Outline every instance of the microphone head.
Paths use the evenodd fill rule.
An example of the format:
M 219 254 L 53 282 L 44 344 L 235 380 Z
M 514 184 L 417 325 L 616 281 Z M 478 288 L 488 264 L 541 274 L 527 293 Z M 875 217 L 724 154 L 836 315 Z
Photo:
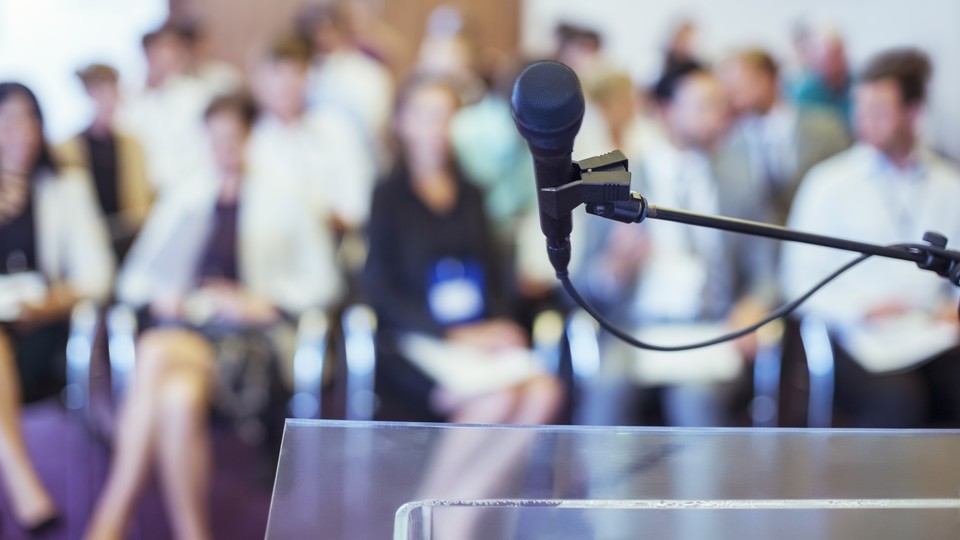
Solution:
M 534 151 L 538 149 L 561 153 L 572 153 L 573 143 L 582 123 L 585 105 L 584 98 L 579 79 L 573 70 L 564 64 L 553 61 L 542 61 L 532 64 L 522 71 L 515 82 L 511 100 L 513 116 L 519 133 L 528 143 Z

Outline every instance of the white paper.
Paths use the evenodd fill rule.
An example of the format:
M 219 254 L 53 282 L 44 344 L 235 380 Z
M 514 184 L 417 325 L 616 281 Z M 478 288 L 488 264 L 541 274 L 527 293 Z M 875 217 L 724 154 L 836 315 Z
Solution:
M 46 294 L 46 282 L 41 274 L 34 272 L 26 272 L 7 275 L 0 275 L 0 321 L 14 321 L 20 317 L 22 303 L 30 302 L 41 302 Z
M 404 355 L 442 387 L 460 397 L 472 397 L 512 387 L 522 383 L 541 373 L 542 369 L 531 351 L 527 349 L 519 348 L 495 352 L 415 334 L 409 334 L 401 340 L 400 347 Z
M 858 325 L 842 330 L 840 334 L 840 341 L 853 358 L 865 369 L 873 373 L 889 373 L 908 369 L 929 359 L 958 344 L 958 336 L 960 332 L 955 324 L 937 320 L 924 313 L 915 312 L 900 316 L 888 317 L 873 323 Z
M 696 384 L 727 382 L 737 379 L 743 368 L 744 362 L 737 348 L 730 342 L 709 347 L 687 351 L 673 352 L 662 352 L 637 349 L 634 354 L 632 374 L 638 384 L 646 386 Z M 729 332 L 728 328 L 722 324 L 714 323 L 692 323 L 653 325 L 640 329 L 637 333 L 638 339 L 654 345 L 667 346 L 684 345 L 709 340 Z

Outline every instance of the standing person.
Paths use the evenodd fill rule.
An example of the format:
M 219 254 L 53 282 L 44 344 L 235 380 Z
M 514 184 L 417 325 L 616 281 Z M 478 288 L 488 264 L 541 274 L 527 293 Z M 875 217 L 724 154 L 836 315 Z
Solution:
M 960 198 L 960 171 L 925 147 L 918 137 L 918 123 L 923 112 L 931 66 L 925 53 L 911 49 L 895 49 L 874 57 L 863 70 L 855 89 L 855 120 L 858 144 L 812 169 L 800 187 L 788 224 L 801 230 L 875 243 L 918 242 L 926 231 L 938 231 L 954 241 L 960 237 L 960 214 L 955 207 Z M 861 263 L 811 298 L 804 311 L 826 321 L 835 336 L 837 410 L 847 414 L 857 427 L 920 427 L 929 423 L 935 411 L 955 425 L 960 421 L 960 356 L 958 352 L 957 295 L 940 276 L 900 262 L 875 258 Z M 849 253 L 785 243 L 782 270 L 783 289 L 795 297 L 851 259 Z
M 332 263 L 332 242 L 303 201 L 287 190 L 274 189 L 275 177 L 253 182 L 244 160 L 254 115 L 250 101 L 234 96 L 215 99 L 205 113 L 209 144 L 218 168 L 215 178 L 193 181 L 177 193 L 158 202 L 118 279 L 118 298 L 144 311 L 147 329 L 137 343 L 137 377 L 122 408 L 113 466 L 86 533 L 91 540 L 122 538 L 152 464 L 158 465 L 175 538 L 211 539 L 207 498 L 211 471 L 209 412 L 211 402 L 239 428 L 241 435 L 261 436 L 255 420 L 267 405 L 269 374 L 277 370 L 285 383 L 292 379 L 292 318 L 311 309 L 327 308 L 339 294 L 339 275 Z
M 737 120 L 717 152 L 717 170 L 722 185 L 730 187 L 739 186 L 748 190 L 758 190 L 764 194 L 762 202 L 769 212 L 763 219 L 781 225 L 785 223 L 795 193 L 800 181 L 814 165 L 849 147 L 851 142 L 842 119 L 829 109 L 815 105 L 796 105 L 782 99 L 778 65 L 771 55 L 761 49 L 745 49 L 735 53 L 721 65 L 720 73 Z
M 396 398 L 402 407 L 420 417 L 445 418 L 455 422 L 540 424 L 555 420 L 560 406 L 562 390 L 557 380 L 532 368 L 526 333 L 511 319 L 511 299 L 484 211 L 480 192 L 461 177 L 450 150 L 449 125 L 460 103 L 455 88 L 439 81 L 415 81 L 401 96 L 397 117 L 400 157 L 394 172 L 376 190 L 369 229 L 370 252 L 364 276 L 365 289 L 379 317 L 378 382 L 383 392 Z M 447 368 L 453 364 L 431 361 L 445 352 L 460 351 L 464 369 L 478 369 L 476 379 L 465 381 Z M 497 380 L 497 366 L 508 367 L 506 378 Z M 483 358 L 480 364 L 466 365 L 468 358 Z
M 121 262 L 134 238 L 146 218 L 152 199 L 142 147 L 137 139 L 119 130 L 116 125 L 116 111 L 119 101 L 118 74 L 114 68 L 100 64 L 93 64 L 77 73 L 94 106 L 94 117 L 90 127 L 56 147 L 59 162 L 85 168 L 93 179 L 101 212 L 106 216 L 116 259 Z
M 0 321 L 0 475 L 3 491 L 19 524 L 29 532 L 51 527 L 57 520 L 57 509 L 28 457 L 20 425 L 20 402 L 36 400 L 56 392 L 63 379 L 63 361 L 69 329 L 69 316 L 74 306 L 83 299 L 102 300 L 108 297 L 113 269 L 106 230 L 88 180 L 80 169 L 58 168 L 43 138 L 43 120 L 37 99 L 27 87 L 16 83 L 0 83 L 0 281 L 5 291 L 0 300 L 4 313 Z

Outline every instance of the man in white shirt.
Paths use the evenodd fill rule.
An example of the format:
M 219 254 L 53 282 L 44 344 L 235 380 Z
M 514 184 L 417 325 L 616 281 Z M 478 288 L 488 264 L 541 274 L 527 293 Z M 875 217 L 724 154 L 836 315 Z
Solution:
M 175 189 L 180 182 L 193 175 L 199 167 L 210 166 L 209 156 L 205 152 L 205 135 L 203 129 L 203 112 L 213 96 L 210 90 L 197 79 L 186 74 L 189 57 L 189 37 L 182 28 L 167 24 L 143 37 L 143 45 L 148 67 L 147 78 L 142 89 L 127 93 L 117 114 L 118 125 L 139 140 L 144 148 L 149 182 L 159 196 L 169 189 Z
M 779 76 L 779 68 L 772 56 L 762 49 L 746 49 L 735 53 L 722 64 L 719 73 L 727 89 L 733 111 L 737 116 L 737 121 L 717 151 L 717 170 L 724 183 L 748 183 L 750 188 L 764 192 L 769 216 L 760 216 L 779 225 L 785 222 L 799 182 L 815 164 L 849 147 L 851 142 L 842 119 L 829 109 L 813 106 L 796 106 L 782 99 Z
M 309 112 L 305 108 L 309 50 L 305 42 L 294 37 L 281 37 L 274 42 L 255 72 L 254 94 L 263 112 L 254 127 L 249 149 L 249 165 L 252 177 L 270 179 L 278 189 L 291 189 L 302 195 L 310 204 L 320 220 L 327 220 L 340 232 L 359 229 L 366 222 L 375 176 L 375 167 L 354 124 L 333 109 Z
M 855 121 L 859 144 L 812 169 L 799 190 L 788 222 L 793 228 L 880 244 L 920 241 L 925 231 L 938 231 L 955 242 L 960 238 L 960 171 L 931 152 L 918 141 L 917 124 L 922 111 L 931 69 L 926 55 L 913 49 L 898 49 L 874 57 L 861 76 L 855 92 Z M 857 427 L 916 427 L 928 424 L 932 412 L 945 413 L 954 424 L 960 417 L 960 364 L 958 356 L 957 292 L 943 278 L 904 262 L 873 258 L 859 265 L 811 298 L 804 311 L 828 322 L 836 342 L 836 402 Z M 787 295 L 794 298 L 853 257 L 848 253 L 796 244 L 785 245 L 782 272 L 783 284 Z
M 394 97 L 394 85 L 392 77 L 385 66 L 359 49 L 354 39 L 348 11 L 335 3 L 308 4 L 298 19 L 299 32 L 311 45 L 313 57 L 308 80 L 307 99 L 311 109 L 333 108 L 341 111 L 358 125 L 373 156 L 384 165 L 390 160 L 385 159 Z

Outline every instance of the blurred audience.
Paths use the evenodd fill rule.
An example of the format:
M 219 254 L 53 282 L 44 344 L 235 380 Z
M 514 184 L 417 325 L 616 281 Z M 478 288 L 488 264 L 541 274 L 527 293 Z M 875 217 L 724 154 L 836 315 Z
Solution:
M 592 74 L 608 67 L 608 63 L 603 54 L 603 40 L 601 34 L 594 29 L 571 23 L 561 23 L 555 28 L 556 50 L 555 56 L 556 60 L 567 65 L 573 69 L 583 81 L 589 80 Z
M 639 96 L 639 92 L 626 72 L 612 70 L 595 76 L 584 88 L 586 97 L 596 108 L 602 117 L 612 148 L 621 149 L 632 161 L 640 159 L 648 147 L 664 136 L 661 128 L 655 121 L 641 115 Z
M 756 320 L 776 298 L 772 246 L 763 240 L 736 237 L 712 230 L 662 222 L 648 222 L 645 228 L 592 221 L 583 264 L 584 290 L 610 313 L 619 313 L 620 320 L 639 329 L 640 336 L 660 345 L 668 339 L 680 343 L 699 341 Z M 725 132 L 728 121 L 726 95 L 715 75 L 695 63 L 677 64 L 658 81 L 655 91 L 666 136 L 651 146 L 633 170 L 638 190 L 658 205 L 705 213 L 751 218 L 762 203 L 756 190 L 718 183 L 710 155 Z M 646 386 L 660 388 L 664 418 L 669 425 L 712 426 L 731 424 L 733 403 L 744 360 L 751 360 L 756 352 L 756 338 L 751 336 L 731 345 L 710 348 L 697 353 L 665 356 L 647 352 L 626 351 L 626 359 L 616 359 L 617 345 L 603 352 L 612 372 L 599 379 L 593 400 L 604 401 L 595 421 L 602 423 L 627 422 L 634 395 L 623 387 L 638 379 Z M 607 401 L 613 395 L 625 396 L 622 403 Z
M 145 219 L 153 199 L 148 179 L 143 148 L 135 138 L 118 130 L 116 123 L 116 113 L 120 96 L 117 70 L 105 65 L 93 64 L 77 73 L 94 106 L 94 116 L 90 127 L 56 147 L 57 160 L 62 164 L 81 167 L 88 171 L 93 180 L 101 211 L 106 217 L 116 259 L 121 262 Z
M 239 70 L 229 63 L 212 57 L 209 51 L 208 37 L 203 25 L 197 21 L 191 20 L 177 21 L 177 25 L 184 40 L 187 55 L 184 72 L 190 76 L 198 80 L 204 85 L 211 96 L 222 95 L 239 91 L 243 83 L 243 77 Z
M 262 112 L 255 124 L 250 143 L 250 167 L 254 179 L 274 179 L 273 189 L 293 190 L 310 204 L 317 219 L 342 232 L 360 228 L 366 222 L 376 169 L 358 127 L 338 110 L 330 108 L 309 112 L 306 107 L 306 93 L 311 56 L 308 44 L 296 36 L 281 36 L 273 41 L 254 72 L 253 91 Z
M 519 72 L 517 65 L 500 73 L 491 88 L 479 102 L 462 108 L 456 114 L 451 123 L 451 143 L 455 152 L 457 161 L 463 169 L 466 178 L 482 190 L 484 195 L 484 205 L 500 246 L 509 254 L 515 247 L 517 221 L 536 207 L 533 173 L 533 162 L 526 144 L 517 131 L 513 120 L 510 102 L 513 82 Z
M 830 108 L 849 126 L 852 120 L 851 113 L 851 77 L 843 37 L 836 28 L 823 22 L 799 21 L 794 30 L 794 44 L 801 64 L 800 71 L 794 80 L 789 81 L 788 89 L 791 100 L 801 105 L 817 105 Z
M 309 104 L 313 108 L 331 107 L 342 110 L 360 125 L 372 157 L 385 165 L 389 161 L 386 147 L 394 90 L 391 75 L 383 65 L 359 49 L 355 40 L 350 11 L 335 2 L 308 5 L 300 14 L 297 23 L 299 33 L 310 43 L 314 58 L 307 90 Z
M 64 360 L 70 312 L 84 298 L 103 302 L 109 294 L 113 265 L 106 229 L 89 180 L 80 169 L 58 166 L 43 138 L 43 120 L 37 99 L 27 87 L 17 83 L 0 83 L 0 290 L 0 467 L 3 491 L 19 524 L 28 531 L 38 531 L 55 524 L 58 510 L 29 460 L 20 426 L 20 401 L 31 401 L 57 393 L 64 380 Z
M 392 174 L 375 191 L 369 229 L 370 251 L 363 282 L 379 318 L 377 381 L 382 395 L 397 400 L 408 415 L 467 423 L 503 423 L 540 424 L 556 420 L 562 400 L 561 384 L 537 368 L 525 331 L 511 319 L 512 301 L 505 270 L 498 260 L 480 191 L 464 180 L 451 150 L 449 127 L 460 103 L 457 88 L 434 78 L 412 82 L 400 97 L 396 127 L 400 149 L 398 162 Z
M 271 372 L 278 372 L 288 385 L 292 378 L 293 318 L 311 309 L 328 308 L 340 293 L 339 275 L 333 264 L 333 243 L 308 206 L 294 192 L 274 188 L 284 180 L 274 176 L 254 180 L 244 158 L 255 114 L 251 103 L 240 96 L 216 98 L 205 112 L 208 143 L 218 170 L 213 178 L 193 178 L 176 193 L 159 200 L 118 279 L 118 299 L 143 310 L 146 329 L 138 341 L 137 375 L 122 410 L 112 468 L 87 532 L 87 539 L 123 538 L 138 496 L 154 464 L 158 467 L 176 538 L 210 538 L 207 492 L 211 474 L 208 408 L 212 401 L 218 412 L 232 420 L 244 438 L 262 443 L 265 436 L 262 415 L 269 406 Z
M 699 63 L 703 62 L 701 55 L 699 39 L 700 31 L 696 21 L 690 18 L 681 18 L 675 22 L 668 36 L 663 50 L 664 58 L 661 73 L 668 73 L 677 68 L 692 62 Z
M 760 214 L 761 219 L 781 225 L 785 223 L 793 197 L 801 180 L 812 166 L 850 146 L 850 140 L 843 121 L 831 111 L 821 106 L 795 105 L 782 99 L 778 65 L 771 55 L 761 49 L 745 49 L 734 54 L 722 64 L 720 72 L 737 120 L 730 134 L 720 148 L 717 166 L 718 176 L 731 182 L 746 182 L 764 195 L 762 201 L 770 211 Z
M 136 137 L 144 147 L 150 184 L 158 196 L 177 188 L 180 182 L 198 168 L 210 164 L 205 160 L 202 116 L 204 108 L 212 96 L 210 89 L 201 81 L 187 73 L 191 57 L 192 35 L 186 28 L 168 23 L 145 35 L 142 41 L 147 63 L 147 76 L 142 88 L 125 94 L 117 116 L 118 129 Z
M 958 359 L 957 294 L 943 278 L 899 261 L 873 259 L 863 262 L 811 298 L 804 311 L 828 322 L 836 339 L 836 405 L 857 427 L 921 427 L 930 421 L 932 412 L 940 413 L 955 427 L 960 419 L 960 363 Z M 858 143 L 852 148 L 814 167 L 800 186 L 788 225 L 804 230 L 874 243 L 917 242 L 926 231 L 936 231 L 956 239 L 960 233 L 960 215 L 953 206 L 960 198 L 960 171 L 928 149 L 918 140 L 917 125 L 923 112 L 931 66 L 926 54 L 914 49 L 895 49 L 874 57 L 862 72 L 855 89 L 855 121 Z M 782 271 L 783 285 L 789 296 L 797 296 L 852 258 L 848 253 L 795 244 L 785 245 Z

